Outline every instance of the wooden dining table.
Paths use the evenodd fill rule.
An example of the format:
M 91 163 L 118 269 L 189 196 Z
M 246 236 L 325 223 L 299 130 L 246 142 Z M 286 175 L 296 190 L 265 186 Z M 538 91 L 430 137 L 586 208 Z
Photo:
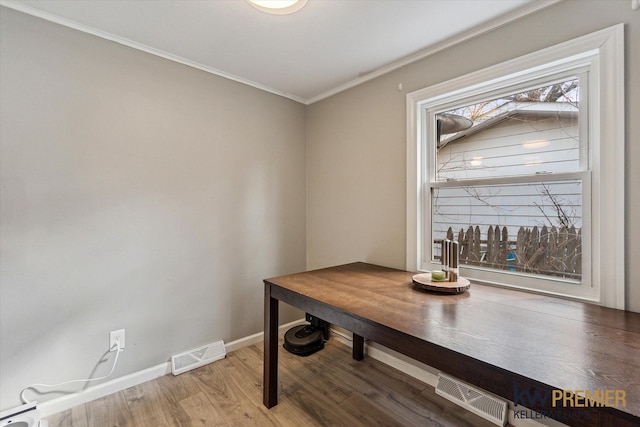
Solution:
M 360 361 L 365 355 L 364 340 L 368 339 L 512 402 L 515 416 L 553 418 L 571 426 L 640 426 L 640 313 L 606 308 L 598 305 L 492 286 L 471 283 L 470 289 L 460 294 L 441 294 L 425 291 L 412 282 L 415 273 L 361 262 L 349 264 L 281 276 L 264 280 L 264 362 L 263 403 L 269 409 L 278 403 L 278 325 L 279 301 L 353 332 L 353 357 Z

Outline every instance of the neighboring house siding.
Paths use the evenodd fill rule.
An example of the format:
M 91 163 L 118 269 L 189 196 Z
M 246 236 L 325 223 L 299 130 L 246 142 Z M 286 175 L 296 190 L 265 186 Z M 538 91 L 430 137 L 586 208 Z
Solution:
M 578 170 L 578 125 L 577 114 L 554 114 L 529 113 L 515 115 L 481 131 L 469 135 L 452 141 L 439 149 L 437 163 L 439 180 L 458 180 L 502 176 L 512 176 L 535 173 L 553 173 Z M 559 226 L 557 202 L 575 227 L 581 227 L 581 184 L 577 181 L 554 184 L 545 187 L 539 184 L 467 186 L 460 188 L 438 188 L 433 220 L 434 238 L 441 238 L 450 226 L 456 231 L 471 225 L 480 225 L 483 235 L 490 225 L 508 226 L 510 236 L 515 236 L 519 227 L 548 226 Z
M 536 117 L 532 115 L 518 115 L 485 130 L 448 144 L 438 151 L 438 166 L 439 175 L 444 178 L 462 179 L 531 174 L 531 168 L 535 171 L 560 172 L 578 169 L 578 124 L 576 115 L 545 117 Z M 480 164 L 474 164 L 474 158 L 480 158 Z M 541 141 L 549 141 L 549 145 L 544 146 Z M 524 165 L 527 169 L 523 170 Z

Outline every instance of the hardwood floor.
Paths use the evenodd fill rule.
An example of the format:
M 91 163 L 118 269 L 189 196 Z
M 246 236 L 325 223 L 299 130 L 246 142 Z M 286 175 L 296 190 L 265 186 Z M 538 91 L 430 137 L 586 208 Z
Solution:
M 135 427 L 184 426 L 381 426 L 494 426 L 487 421 L 436 395 L 432 387 L 371 358 L 358 362 L 351 358 L 351 349 L 332 338 L 322 351 L 308 357 L 298 357 L 280 349 L 280 371 L 279 405 L 267 410 L 262 403 L 262 344 L 246 347 L 230 353 L 224 359 L 177 376 L 168 375 L 48 417 L 50 427 L 76 427 L 131 426 Z

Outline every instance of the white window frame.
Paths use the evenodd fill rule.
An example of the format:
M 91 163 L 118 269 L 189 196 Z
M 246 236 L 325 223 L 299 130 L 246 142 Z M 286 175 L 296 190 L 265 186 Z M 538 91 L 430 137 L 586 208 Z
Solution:
M 432 112 L 440 105 L 449 105 L 459 99 L 482 95 L 508 86 L 521 84 L 574 70 L 588 70 L 588 124 L 590 173 L 583 173 L 591 188 L 591 193 L 583 195 L 583 210 L 591 233 L 583 232 L 583 254 L 583 285 L 555 283 L 531 286 L 531 281 L 517 279 L 513 274 L 503 273 L 501 279 L 475 270 L 461 268 L 461 274 L 474 280 L 597 303 L 613 308 L 624 309 L 625 277 L 624 170 L 624 68 L 623 23 L 615 26 L 454 79 L 407 94 L 407 253 L 406 268 L 410 271 L 426 271 L 439 267 L 431 258 L 431 247 L 425 247 L 425 230 L 430 230 L 430 194 L 425 194 L 424 186 L 436 166 L 433 158 L 427 154 L 426 131 L 433 131 L 427 120 L 433 119 L 433 113 L 427 114 L 427 106 Z

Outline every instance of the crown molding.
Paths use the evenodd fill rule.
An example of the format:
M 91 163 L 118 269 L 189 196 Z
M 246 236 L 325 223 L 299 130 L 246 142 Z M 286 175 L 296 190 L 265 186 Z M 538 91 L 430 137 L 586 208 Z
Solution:
M 437 44 L 429 47 L 379 68 L 371 72 L 313 97 L 305 98 L 261 84 L 212 67 L 207 66 L 173 54 L 82 24 L 30 6 L 15 0 L 0 0 L 0 5 L 42 19 L 148 53 L 175 62 L 283 97 L 307 105 L 317 102 L 391 72 L 425 58 L 450 47 L 483 34 L 565 0 L 542 0 L 536 1 L 516 11 L 506 14 L 487 23 Z
M 524 17 L 561 2 L 565 0 L 539 0 L 518 10 L 503 15 L 491 21 L 439 43 L 419 51 L 382 67 L 314 97 L 307 99 L 305 103 L 309 105 L 327 98 L 344 91 L 411 64 L 453 46 L 508 24 Z
M 15 0 L 0 0 L 0 5 L 26 14 L 52 22 L 60 25 L 98 37 L 178 63 L 212 74 L 243 84 L 280 96 L 293 100 L 300 103 L 306 104 L 306 100 L 293 94 L 278 90 L 256 82 L 199 63 L 128 39 L 123 37 L 88 26 L 27 5 Z

